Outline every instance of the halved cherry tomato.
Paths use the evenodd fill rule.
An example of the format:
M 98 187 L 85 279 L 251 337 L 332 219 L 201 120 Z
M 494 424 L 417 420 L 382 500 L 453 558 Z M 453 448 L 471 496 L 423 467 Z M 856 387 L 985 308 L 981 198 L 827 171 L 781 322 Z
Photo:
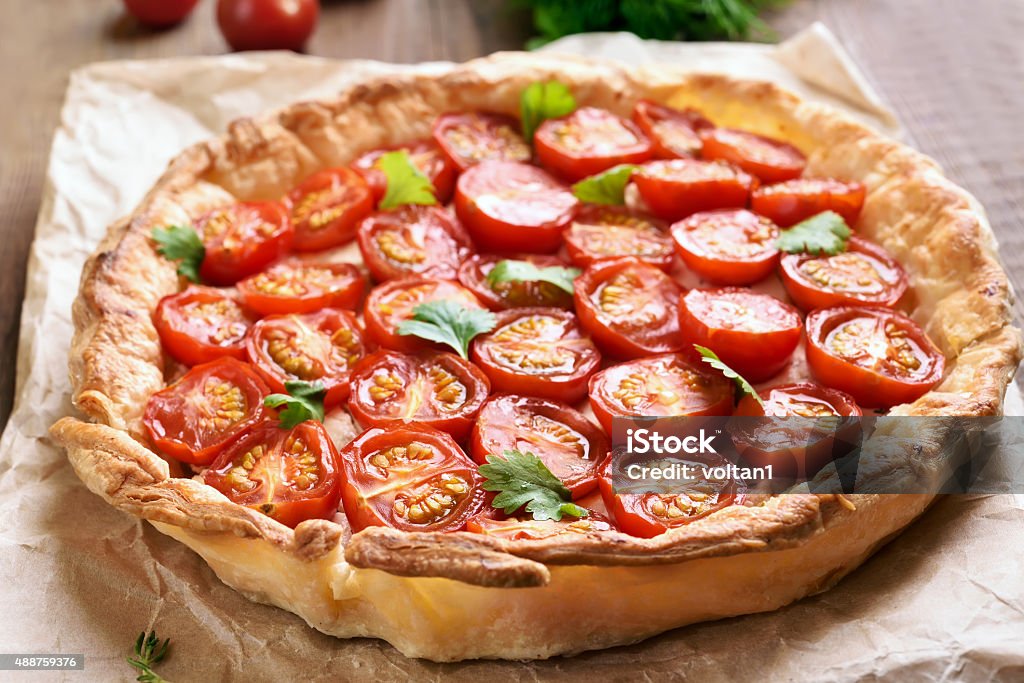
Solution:
M 261 315 L 272 315 L 294 313 L 308 313 L 324 308 L 336 308 L 355 309 L 365 293 L 365 279 L 356 266 L 348 263 L 319 263 L 295 261 L 280 264 L 240 282 L 238 289 L 247 306 Z
M 679 333 L 678 304 L 681 288 L 670 277 L 657 268 L 634 257 L 596 261 L 575 282 L 575 302 L 580 321 L 605 353 L 614 357 L 626 359 L 655 354 L 679 351 L 684 343 Z
M 809 382 L 796 383 L 774 386 L 759 392 L 763 406 L 746 394 L 738 404 L 733 415 L 744 416 L 761 416 L 814 418 L 834 416 L 861 416 L 862 412 L 850 394 Z
M 418 305 L 432 301 L 451 300 L 468 307 L 483 308 L 472 292 L 452 281 L 427 278 L 406 278 L 385 283 L 374 288 L 368 297 L 364 309 L 367 338 L 374 343 L 385 348 L 408 353 L 426 349 L 444 350 L 443 346 L 429 342 L 413 335 L 400 335 L 397 329 L 402 322 L 413 319 L 413 309 Z
M 663 159 L 694 157 L 700 153 L 703 143 L 698 131 L 715 127 L 699 112 L 693 109 L 681 110 L 658 104 L 648 100 L 641 100 L 635 105 L 632 116 L 633 120 L 652 142 L 655 157 Z
M 268 387 L 249 365 L 233 358 L 223 358 L 191 368 L 181 379 L 152 395 L 147 404 L 143 420 L 152 440 L 162 452 L 180 461 L 198 465 L 209 465 L 225 445 L 264 419 L 267 413 L 262 401 L 269 393 Z
M 367 356 L 352 370 L 348 406 L 354 417 L 365 427 L 413 421 L 447 432 L 460 442 L 467 437 L 473 419 L 489 394 L 489 379 L 480 369 L 453 353 L 427 351 L 414 355 L 382 350 Z
M 679 255 L 688 268 L 706 280 L 714 284 L 737 285 L 753 284 L 769 276 L 775 269 L 779 261 L 779 252 L 775 245 L 780 234 L 778 227 L 768 219 L 743 209 L 696 213 L 672 226 L 672 235 Z
M 433 124 L 433 136 L 455 168 L 461 172 L 482 161 L 528 162 L 532 156 L 530 147 L 521 137 L 519 124 L 515 119 L 503 115 L 477 112 L 462 114 L 448 114 L 438 117 Z
M 707 347 L 714 351 L 724 363 L 752 382 L 763 381 L 775 375 L 787 364 L 800 341 L 802 329 L 801 316 L 795 308 L 769 295 L 741 288 L 724 288 L 715 290 L 691 290 L 682 297 L 679 308 L 681 333 L 688 343 Z
M 564 403 L 545 399 L 498 393 L 484 404 L 473 427 L 471 453 L 474 460 L 483 465 L 486 461 L 486 456 L 491 454 L 503 457 L 507 449 L 536 455 L 571 492 L 574 499 L 583 497 L 595 488 L 597 474 L 608 453 L 609 445 L 607 437 L 580 413 Z
M 480 511 L 484 502 L 484 494 L 476 467 L 448 434 L 417 423 L 370 428 L 358 436 L 341 451 L 341 460 L 345 473 L 343 492 L 344 509 L 354 533 L 371 526 L 383 526 L 408 531 L 454 531 L 462 529 L 468 520 Z
M 740 130 L 725 128 L 713 128 L 700 131 L 703 141 L 702 158 L 712 160 L 723 160 L 733 164 L 760 179 L 763 183 L 768 184 L 786 181 L 799 177 L 802 173 L 806 164 L 806 157 L 801 151 L 792 145 L 775 139 Z
M 163 347 L 175 360 L 187 365 L 196 365 L 227 356 L 239 359 L 245 359 L 244 337 L 255 318 L 239 304 L 231 290 L 219 290 L 215 288 L 192 285 L 182 292 L 164 297 L 158 304 L 153 320 Z
M 608 434 L 612 433 L 613 417 L 712 416 L 725 416 L 732 413 L 734 390 L 733 382 L 712 369 L 690 362 L 683 354 L 665 354 L 612 366 L 599 372 L 590 380 L 589 391 L 590 404 L 597 419 Z
M 472 243 L 462 226 L 446 209 L 433 206 L 407 205 L 391 211 L 376 212 L 363 220 L 358 230 L 358 243 L 366 265 L 377 282 L 415 275 L 450 279 L 456 278 L 460 263 L 473 251 Z
M 648 162 L 632 175 L 632 179 L 643 201 L 653 214 L 667 220 L 676 221 L 698 212 L 720 209 L 745 207 L 756 181 L 753 177 L 737 168 L 724 162 L 713 162 L 687 159 Z
M 280 257 L 293 245 L 294 230 L 285 206 L 279 202 L 249 202 L 231 205 L 208 212 L 198 220 L 195 227 L 205 247 L 205 256 L 200 267 L 199 273 L 203 281 L 218 285 L 231 285 L 239 280 L 262 270 Z
M 253 326 L 246 339 L 246 348 L 250 360 L 275 392 L 285 392 L 285 382 L 291 380 L 322 383 L 327 392 L 324 402 L 326 407 L 336 406 L 347 397 L 349 386 L 349 372 L 366 352 L 359 325 L 352 312 L 338 309 L 323 309 L 314 313 L 273 316 L 262 319 Z
M 288 194 L 287 201 L 295 228 L 294 248 L 298 251 L 320 251 L 346 244 L 355 237 L 359 222 L 374 209 L 374 198 L 369 186 L 360 174 L 349 168 L 342 167 L 317 172 L 304 180 Z
M 476 255 L 466 260 L 459 269 L 458 278 L 461 284 L 472 291 L 487 307 L 494 311 L 524 307 L 552 307 L 571 309 L 573 305 L 572 294 L 551 283 L 539 281 L 513 281 L 497 282 L 493 286 L 487 281 L 487 277 L 497 263 L 507 258 L 491 255 Z M 555 256 L 527 254 L 507 257 L 514 260 L 525 260 L 540 268 L 555 267 L 565 267 L 566 264 Z
M 530 518 L 493 519 L 485 513 L 476 515 L 468 521 L 466 527 L 467 531 L 510 540 L 540 540 L 557 536 L 586 535 L 610 531 L 614 530 L 608 518 L 599 513 L 588 510 L 587 516 L 579 518 L 564 515 L 561 520 L 537 520 Z
M 545 168 L 567 181 L 574 182 L 624 163 L 641 163 L 650 159 L 653 154 L 651 142 L 634 123 L 603 109 L 592 107 L 581 107 L 569 115 L 559 118 L 546 120 L 537 129 L 534 139 L 538 160 Z
M 908 285 L 908 277 L 903 268 L 881 247 L 859 237 L 851 237 L 847 245 L 847 251 L 834 255 L 786 254 L 781 261 L 781 276 L 787 292 L 800 308 L 807 310 L 845 305 L 867 305 L 894 306 L 904 294 Z
M 861 183 L 849 183 L 827 178 L 799 178 L 757 188 L 751 196 L 751 207 L 754 212 L 767 217 L 781 227 L 786 228 L 825 211 L 833 211 L 841 215 L 849 227 L 855 226 L 866 196 L 866 189 Z
M 556 251 L 561 244 L 563 228 L 571 221 L 579 205 L 579 201 L 568 188 L 543 170 L 528 164 L 496 161 L 487 161 L 474 166 L 461 175 L 457 183 L 454 202 L 456 212 L 480 249 L 505 253 L 512 252 L 544 253 Z
M 218 490 L 234 502 L 256 510 L 291 528 L 308 519 L 328 519 L 338 512 L 342 485 L 339 459 L 332 440 L 322 424 L 314 421 L 303 422 L 291 429 L 284 429 L 275 421 L 265 421 L 227 448 L 203 474 L 204 482 Z
M 564 238 L 569 257 L 574 265 L 585 269 L 596 260 L 624 256 L 633 256 L 667 271 L 671 266 L 673 258 L 672 242 L 666 234 L 663 221 L 624 207 L 611 207 L 590 205 L 583 208 L 565 231 Z
M 394 151 L 406 151 L 413 165 L 429 179 L 434 188 L 434 193 L 440 203 L 446 203 L 450 198 L 455 184 L 456 170 L 448 158 L 433 139 L 423 140 L 406 145 L 399 145 L 371 151 L 361 155 L 352 162 L 351 166 L 364 177 L 373 194 L 375 203 L 382 199 L 387 190 L 387 179 L 384 173 L 375 166 L 384 153 Z
M 574 404 L 587 394 L 587 381 L 600 365 L 600 353 L 590 339 L 582 335 L 575 316 L 571 312 L 550 308 L 519 308 L 499 314 L 496 326 L 492 332 L 475 338 L 471 347 L 471 359 L 486 373 L 496 391 L 555 399 Z
M 913 401 L 927 392 L 941 380 L 945 367 L 945 358 L 915 322 L 903 314 L 886 308 L 874 307 L 839 307 L 814 311 L 807 316 L 807 358 L 812 374 L 824 384 L 848 393 L 863 407 L 884 408 Z

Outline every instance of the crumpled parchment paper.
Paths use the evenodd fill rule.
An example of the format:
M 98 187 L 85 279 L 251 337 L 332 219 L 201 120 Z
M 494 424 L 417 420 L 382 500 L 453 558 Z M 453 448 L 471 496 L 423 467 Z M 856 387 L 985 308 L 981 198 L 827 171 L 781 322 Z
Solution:
M 187 145 L 221 132 L 229 121 L 302 99 L 323 97 L 370 75 L 413 69 L 437 71 L 446 65 L 400 66 L 361 61 L 340 62 L 278 53 L 95 64 L 74 72 L 55 140 L 30 264 L 20 343 L 16 407 L 0 443 L 0 652 L 85 653 L 85 672 L 12 674 L 10 680 L 131 680 L 135 674 L 124 661 L 138 632 L 151 628 L 173 641 L 170 655 L 158 670 L 172 681 L 260 681 L 377 679 L 458 680 L 493 679 L 607 680 L 689 678 L 703 682 L 755 680 L 1024 680 L 1024 503 L 1019 496 L 958 497 L 946 499 L 835 589 L 776 612 L 692 626 L 631 646 L 541 662 L 473 662 L 445 665 L 406 659 L 381 640 L 340 640 L 320 634 L 288 612 L 252 603 L 219 582 L 197 555 L 134 518 L 114 510 L 80 484 L 61 451 L 47 441 L 48 425 L 71 410 L 65 360 L 71 333 L 70 309 L 82 264 L 113 220 L 131 211 L 171 157 Z M 547 49 L 613 57 L 632 63 L 658 61 L 776 81 L 806 97 L 831 103 L 896 136 L 899 126 L 823 25 L 816 25 L 781 45 L 647 43 L 625 34 L 568 37 Z M 1019 395 L 1014 394 L 1009 411 L 1021 413 Z

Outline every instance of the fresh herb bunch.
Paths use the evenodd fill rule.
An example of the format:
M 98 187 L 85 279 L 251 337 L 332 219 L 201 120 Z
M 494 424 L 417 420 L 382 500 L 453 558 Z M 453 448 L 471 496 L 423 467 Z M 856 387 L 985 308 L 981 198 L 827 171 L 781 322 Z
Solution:
M 531 50 L 566 35 L 595 31 L 629 31 L 642 38 L 699 41 L 709 40 L 772 39 L 773 33 L 757 15 L 763 9 L 784 4 L 790 0 L 513 0 L 532 9 L 534 27 L 540 33 L 526 44 Z

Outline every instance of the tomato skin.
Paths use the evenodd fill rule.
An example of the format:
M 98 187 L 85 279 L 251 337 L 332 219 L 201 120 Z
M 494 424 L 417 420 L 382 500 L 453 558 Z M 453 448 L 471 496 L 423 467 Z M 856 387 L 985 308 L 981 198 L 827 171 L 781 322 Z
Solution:
M 294 261 L 276 265 L 265 271 L 240 281 L 237 288 L 248 308 L 262 315 L 276 315 L 309 313 L 325 308 L 356 309 L 365 291 L 365 279 L 356 266 L 349 263 L 318 263 Z
M 217 22 L 223 36 L 234 51 L 285 49 L 300 52 L 317 26 L 319 15 L 319 0 L 217 0 Z
M 651 143 L 633 122 L 617 116 L 606 110 L 593 107 L 581 107 L 565 117 L 545 120 L 538 128 L 533 138 L 539 163 L 554 174 L 570 182 L 574 182 L 624 163 L 641 163 L 650 159 L 653 153 Z M 566 140 L 571 140 L 571 144 L 566 144 Z
M 630 359 L 649 355 L 679 351 L 683 344 L 678 322 L 678 304 L 681 288 L 664 272 L 634 257 L 596 261 L 574 282 L 576 310 L 581 323 L 605 354 L 620 359 Z
M 860 214 L 866 195 L 866 189 L 862 184 L 854 182 L 848 183 L 833 179 L 800 178 L 760 187 L 751 194 L 751 210 L 769 218 L 781 227 L 787 228 L 825 211 L 833 211 L 841 215 L 848 226 L 854 226 Z
M 760 281 L 772 274 L 779 262 L 780 254 L 775 245 L 780 234 L 777 226 L 769 220 L 744 209 L 696 213 L 673 225 L 671 231 L 678 254 L 688 268 L 709 282 L 722 285 L 746 285 Z
M 456 177 L 456 171 L 454 166 L 433 139 L 423 140 L 406 145 L 398 145 L 370 151 L 359 156 L 351 163 L 351 167 L 363 176 L 373 195 L 375 204 L 380 202 L 386 193 L 387 181 L 385 174 L 375 166 L 384 154 L 393 151 L 406 151 L 413 163 L 431 182 L 434 188 L 434 193 L 440 203 L 446 203 L 450 198 L 453 191 Z
M 563 237 L 570 260 L 576 267 L 587 268 L 597 260 L 627 256 L 634 256 L 667 272 L 671 268 L 673 260 L 672 242 L 665 233 L 665 224 L 658 219 L 624 207 L 589 205 L 583 207 L 572 222 L 565 230 Z
M 804 402 L 811 402 L 832 410 L 835 415 L 847 417 L 851 416 L 858 417 L 863 414 L 853 397 L 844 392 L 810 382 L 801 382 L 774 386 L 760 391 L 759 395 L 764 403 L 763 407 L 749 395 L 745 395 L 738 404 L 733 414 L 738 416 L 817 417 L 813 412 L 799 413 L 799 405 Z M 794 401 L 798 407 L 794 409 Z
M 299 251 L 321 251 L 346 244 L 354 238 L 360 221 L 374 209 L 373 195 L 368 184 L 358 172 L 346 167 L 339 167 L 318 172 L 308 177 L 287 194 L 286 203 L 295 226 L 294 250 Z
M 471 453 L 473 460 L 485 465 L 487 456 L 492 454 L 503 457 L 506 450 L 534 453 L 571 492 L 574 500 L 578 500 L 594 490 L 598 471 L 610 451 L 608 439 L 600 429 L 572 407 L 559 401 L 508 394 L 495 394 L 484 404 L 473 427 L 471 439 Z M 571 434 L 576 446 L 567 447 L 565 438 Z M 546 434 L 543 430 L 545 425 L 554 432 Z
M 716 128 L 700 131 L 703 141 L 702 158 L 712 160 L 723 160 L 733 164 L 768 184 L 786 181 L 800 177 L 806 164 L 806 158 L 802 152 L 790 144 L 767 137 L 740 130 L 724 128 Z
M 154 28 L 164 28 L 181 23 L 192 11 L 199 0 L 124 0 L 125 9 L 130 13 L 141 23 Z
M 351 373 L 348 409 L 363 427 L 375 427 L 413 421 L 448 433 L 460 443 L 468 436 L 471 423 L 489 394 L 490 384 L 487 376 L 478 368 L 454 353 L 428 351 L 410 355 L 384 350 L 369 355 L 357 364 Z M 411 413 L 407 405 L 399 407 L 392 399 L 399 396 L 413 402 L 408 393 L 415 388 L 422 392 L 423 400 Z M 437 394 L 450 391 L 453 385 L 461 387 L 458 406 L 447 407 Z M 452 382 L 439 388 L 435 379 L 436 369 L 444 370 L 439 380 Z M 378 401 L 379 396 L 388 393 L 392 394 Z
M 343 499 L 345 512 L 354 533 L 372 526 L 383 526 L 408 531 L 457 531 L 464 527 L 468 519 L 480 512 L 486 496 L 481 487 L 483 480 L 477 473 L 477 468 L 448 434 L 418 423 L 411 422 L 406 424 L 370 428 L 358 436 L 341 451 L 340 458 L 344 472 Z M 424 505 L 412 508 L 424 487 L 436 490 L 446 485 L 464 488 L 462 492 L 448 491 L 451 504 L 441 508 L 445 513 L 436 519 Z M 419 521 L 412 518 L 414 513 L 423 513 Z M 409 455 L 414 448 L 416 455 Z
M 540 540 L 565 535 L 586 535 L 614 531 L 609 518 L 589 509 L 586 517 L 578 518 L 566 515 L 560 520 L 536 520 L 526 517 L 519 518 L 495 519 L 484 512 L 473 517 L 467 522 L 466 531 L 514 541 L 527 540 Z
M 806 320 L 807 339 L 806 356 L 812 375 L 822 383 L 851 395 L 859 405 L 869 408 L 886 408 L 914 401 L 940 382 L 945 368 L 945 358 L 916 323 L 904 314 L 883 307 L 849 306 L 811 311 Z M 890 360 L 872 357 L 861 363 L 854 362 L 877 345 L 872 341 L 883 342 L 890 352 L 894 343 L 885 329 L 890 327 L 898 335 L 896 343 L 902 345 L 907 357 L 919 363 L 919 368 L 907 373 L 907 367 L 897 359 Z M 847 352 L 855 358 L 845 358 L 836 348 L 836 344 L 848 346 Z M 835 337 L 839 331 L 846 333 L 840 340 Z M 857 325 L 860 329 L 850 329 L 850 324 Z M 896 376 L 897 371 L 905 377 Z
M 659 104 L 649 100 L 641 100 L 635 105 L 632 116 L 633 120 L 651 141 L 655 158 L 663 159 L 695 157 L 699 155 L 703 143 L 698 131 L 714 128 L 713 124 L 697 111 L 693 109 L 681 110 Z
M 481 250 L 503 253 L 549 253 L 558 249 L 562 241 L 562 232 L 572 219 L 579 206 L 579 202 L 569 189 L 542 169 L 527 164 L 497 161 L 484 161 L 465 171 L 457 181 L 454 202 L 456 213 L 469 232 L 474 242 Z
M 373 213 L 361 222 L 358 232 L 358 243 L 365 263 L 375 281 L 379 282 L 403 277 L 418 276 L 452 279 L 456 277 L 461 262 L 473 252 L 473 245 L 463 227 L 446 209 L 433 206 L 406 205 L 393 210 Z
M 191 366 L 209 362 L 222 357 L 230 357 L 245 360 L 244 338 L 254 319 L 251 313 L 241 306 L 232 291 L 196 285 L 191 285 L 185 290 L 161 299 L 154 313 L 153 321 L 165 351 L 179 362 Z
M 196 229 L 205 247 L 205 255 L 199 270 L 199 275 L 204 282 L 221 286 L 233 285 L 239 280 L 262 270 L 281 257 L 292 246 L 295 232 L 286 209 L 280 202 L 244 202 L 216 209 L 202 216 L 196 223 Z
M 800 314 L 795 308 L 768 295 L 741 288 L 724 288 L 715 290 L 691 290 L 682 297 L 679 310 L 681 331 L 688 344 L 696 344 L 710 348 L 726 364 L 752 382 L 763 381 L 775 375 L 787 365 L 801 338 L 802 327 Z
M 902 266 L 881 247 L 855 235 L 847 242 L 847 251 L 833 256 L 817 256 L 809 254 L 787 254 L 782 257 L 780 275 L 788 294 L 801 309 L 808 310 L 848 305 L 875 305 L 889 307 L 895 306 L 906 291 L 908 284 L 908 277 Z M 874 291 L 839 290 L 819 280 L 835 281 L 835 272 L 830 274 L 831 268 L 840 268 L 845 282 L 857 288 L 874 287 Z M 863 272 L 850 272 L 851 263 L 869 267 L 871 285 L 862 284 Z M 815 281 L 815 274 L 808 271 L 813 265 L 823 268 Z
M 180 461 L 201 466 L 209 464 L 227 444 L 265 419 L 268 412 L 262 402 L 269 393 L 268 387 L 250 366 L 233 358 L 222 358 L 194 367 L 174 383 L 152 395 L 147 404 L 143 420 L 151 439 L 162 452 Z M 203 408 L 208 408 L 220 418 L 231 421 L 228 425 L 204 424 Z M 211 388 L 212 396 L 206 391 L 211 382 L 217 383 Z M 227 393 L 217 393 L 222 387 L 227 389 Z
M 568 309 L 573 308 L 573 299 L 571 294 L 552 284 L 544 282 L 514 281 L 498 283 L 493 289 L 487 280 L 487 276 L 497 263 L 506 257 L 490 255 L 475 255 L 463 262 L 459 269 L 458 280 L 492 311 L 498 311 L 526 307 L 554 307 Z M 565 263 L 555 256 L 526 254 L 509 256 L 512 260 L 525 260 L 541 268 L 552 267 L 565 267 Z
M 574 403 L 586 396 L 589 378 L 599 368 L 601 355 L 590 339 L 583 336 L 573 313 L 553 308 L 519 308 L 500 313 L 494 330 L 478 337 L 472 342 L 470 354 L 472 360 L 488 377 L 495 390 Z M 546 367 L 540 361 L 549 361 Z
M 745 172 L 724 162 L 715 162 L 690 159 L 669 160 L 648 162 L 632 175 L 632 180 L 645 204 L 658 217 L 671 221 L 678 221 L 695 213 L 719 209 L 744 208 L 747 204 L 751 190 L 756 186 L 756 180 Z
M 417 305 L 431 301 L 449 299 L 470 307 L 484 308 L 471 291 L 452 281 L 430 278 L 414 277 L 388 281 L 372 289 L 364 306 L 364 317 L 367 338 L 373 343 L 385 348 L 406 353 L 429 349 L 443 350 L 447 347 L 410 335 L 399 335 L 397 329 L 402 321 L 413 319 L 412 309 Z
M 433 137 L 456 170 L 461 173 L 480 162 L 487 161 L 529 162 L 532 156 L 531 148 L 522 138 L 518 121 L 511 117 L 492 113 L 477 112 L 465 114 L 451 113 L 438 117 L 433 124 Z
M 338 455 L 329 434 L 321 423 L 313 421 L 302 422 L 291 429 L 285 429 L 276 420 L 266 420 L 229 446 L 203 474 L 204 482 L 218 490 L 234 502 L 261 512 L 292 529 L 303 521 L 311 519 L 329 519 L 337 513 L 341 496 L 341 475 Z M 252 467 L 245 467 L 246 455 Z M 312 461 L 300 462 L 309 457 Z

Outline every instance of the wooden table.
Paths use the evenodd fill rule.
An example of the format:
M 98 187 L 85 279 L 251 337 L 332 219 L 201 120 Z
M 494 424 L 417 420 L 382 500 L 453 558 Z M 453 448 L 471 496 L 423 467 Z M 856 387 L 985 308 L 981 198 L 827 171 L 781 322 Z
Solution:
M 1018 288 L 1024 278 L 1024 101 L 1024 43 L 1024 3 L 992 0 L 798 0 L 766 17 L 783 38 L 816 19 L 824 21 L 838 36 L 903 121 L 915 146 L 938 159 L 953 179 L 976 194 L 988 210 L 1002 247 L 1001 254 Z M 222 53 L 226 49 L 213 20 L 215 0 L 204 0 L 194 16 L 180 27 L 156 33 L 140 29 L 122 13 L 120 0 L 0 0 L 0 80 L 6 103 L 0 110 L 0 301 L 0 428 L 11 410 L 18 329 L 27 257 L 40 199 L 47 157 L 69 71 L 91 61 Z M 402 62 L 467 59 L 501 49 L 518 49 L 530 34 L 529 17 L 503 0 L 325 0 L 321 25 L 309 48 L 311 54 L 341 58 L 360 57 Z

